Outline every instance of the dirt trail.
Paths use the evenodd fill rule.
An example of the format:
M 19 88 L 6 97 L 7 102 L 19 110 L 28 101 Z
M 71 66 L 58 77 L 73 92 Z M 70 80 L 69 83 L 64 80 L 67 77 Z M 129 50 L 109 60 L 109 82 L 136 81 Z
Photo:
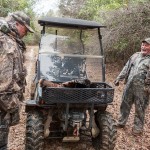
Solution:
M 133 125 L 134 112 L 133 108 L 125 129 L 118 129 L 116 146 L 114 150 L 150 150 L 150 119 L 149 121 L 150 115 L 150 108 L 148 108 L 146 112 L 144 131 L 144 132 L 142 136 L 138 136 L 136 137 L 131 134 L 131 129 Z M 15 126 L 11 127 L 9 137 L 9 146 L 8 150 L 24 150 L 25 146 L 25 126 L 26 114 L 24 110 L 24 106 L 22 106 L 22 109 L 20 113 L 21 119 L 19 124 Z M 52 140 L 50 141 L 46 141 L 46 143 L 45 150 L 94 150 L 91 144 L 91 142 L 80 142 L 76 144 L 75 143 L 69 144 L 62 144 L 60 141 L 56 140 Z M 28 74 L 26 80 L 27 78 L 27 83 L 28 83 L 26 88 L 25 99 L 29 99 L 31 81 L 34 75 L 34 68 L 36 57 L 38 47 L 28 47 L 26 54 L 26 59 L 25 64 L 27 68 Z M 115 90 L 114 101 L 112 105 L 108 106 L 107 110 L 112 113 L 114 117 L 116 120 L 118 119 L 120 102 L 121 102 L 121 97 L 124 85 L 122 83 L 119 87 L 115 87 Z M 118 67 L 113 64 L 107 64 L 106 67 L 106 82 L 110 84 L 111 85 L 113 85 L 113 82 L 117 75 L 119 74 L 120 70 Z

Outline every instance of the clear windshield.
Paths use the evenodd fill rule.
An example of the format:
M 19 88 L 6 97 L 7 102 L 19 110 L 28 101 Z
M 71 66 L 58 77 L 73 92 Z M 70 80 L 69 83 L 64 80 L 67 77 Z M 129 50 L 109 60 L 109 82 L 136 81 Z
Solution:
M 100 46 L 98 37 L 97 30 L 84 30 L 83 29 L 82 34 L 80 30 L 76 30 L 70 29 L 63 31 L 65 30 L 59 29 L 61 30 L 57 29 L 51 31 L 47 31 L 51 33 L 50 34 L 46 32 L 47 33 L 43 35 L 41 39 L 40 52 L 40 53 L 45 52 L 51 52 L 69 54 L 73 54 L 90 55 L 100 55 Z
M 56 34 L 47 34 L 47 33 L 42 36 L 41 40 L 39 53 L 40 53 L 39 57 L 40 65 L 40 78 L 44 78 L 49 80 L 52 81 L 58 81 L 60 82 L 69 81 L 73 79 L 86 78 L 90 79 L 92 81 L 98 82 L 102 81 L 102 68 L 103 58 L 100 54 L 100 46 L 98 37 L 97 30 L 90 30 L 82 31 L 82 34 L 80 31 L 76 31 L 71 29 L 69 31 L 65 31 L 61 29 L 62 30 L 51 30 Z

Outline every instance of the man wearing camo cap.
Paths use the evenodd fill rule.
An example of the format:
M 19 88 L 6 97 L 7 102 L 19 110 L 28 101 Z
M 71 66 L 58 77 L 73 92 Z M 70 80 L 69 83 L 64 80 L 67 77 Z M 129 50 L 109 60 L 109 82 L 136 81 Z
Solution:
M 9 127 L 18 123 L 20 118 L 19 117 L 20 103 L 23 99 L 23 95 L 25 88 L 25 84 L 26 70 L 23 63 L 24 63 L 24 58 L 23 54 L 26 49 L 24 42 L 22 40 L 23 37 L 29 32 L 33 33 L 34 32 L 32 28 L 30 26 L 30 19 L 25 13 L 21 11 L 16 11 L 18 12 L 11 13 L 5 18 L 0 18 L 0 150 L 6 150 L 7 148 L 8 139 Z
M 121 72 L 116 79 L 114 83 L 117 87 L 119 85 L 119 81 L 126 80 L 126 85 L 123 93 L 122 100 L 120 108 L 120 118 L 119 118 L 117 126 L 121 128 L 124 128 L 125 126 L 133 104 L 135 104 L 135 111 L 134 124 L 132 130 L 132 134 L 135 135 L 140 135 L 143 131 L 145 114 L 146 108 L 147 108 L 149 103 L 150 85 L 150 38 L 147 38 L 141 41 L 141 51 L 136 53 L 132 55 L 126 64 Z

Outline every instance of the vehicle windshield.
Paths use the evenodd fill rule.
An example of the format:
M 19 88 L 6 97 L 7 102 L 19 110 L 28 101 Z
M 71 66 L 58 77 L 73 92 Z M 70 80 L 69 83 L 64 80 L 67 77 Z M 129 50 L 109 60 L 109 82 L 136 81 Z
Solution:
M 97 30 L 82 30 L 64 29 L 66 30 L 60 29 L 52 29 L 54 30 L 46 31 L 46 34 L 43 35 L 41 39 L 40 49 L 40 53 L 45 52 L 50 52 L 67 54 L 71 54 L 90 55 L 100 55 L 100 47 L 98 35 Z
M 45 34 L 43 34 L 41 39 L 39 52 L 40 68 L 40 78 L 44 78 L 49 80 L 52 81 L 56 81 L 60 82 L 69 81 L 73 79 L 86 78 L 90 79 L 91 81 L 95 81 L 97 82 L 102 81 L 102 66 L 103 56 L 100 56 L 100 46 L 99 41 L 98 34 L 97 30 L 83 30 L 82 32 L 79 30 L 68 29 L 67 31 L 62 29 L 56 29 L 54 30 L 50 28 Z

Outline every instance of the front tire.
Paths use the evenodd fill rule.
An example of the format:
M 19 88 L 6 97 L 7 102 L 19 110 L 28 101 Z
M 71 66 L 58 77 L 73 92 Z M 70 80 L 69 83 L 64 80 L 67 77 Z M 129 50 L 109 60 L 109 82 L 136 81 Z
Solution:
M 99 135 L 95 138 L 92 138 L 92 142 L 93 146 L 95 149 L 96 150 L 113 150 L 115 146 L 117 130 L 114 119 L 113 118 L 111 114 L 107 112 L 101 112 L 99 111 L 95 113 L 95 119 L 97 120 L 95 120 L 100 130 L 100 131 Z
M 30 113 L 29 111 L 27 115 L 26 128 L 26 143 L 25 150 L 43 150 L 44 148 L 44 131 L 43 118 L 41 113 L 37 111 L 30 111 Z

